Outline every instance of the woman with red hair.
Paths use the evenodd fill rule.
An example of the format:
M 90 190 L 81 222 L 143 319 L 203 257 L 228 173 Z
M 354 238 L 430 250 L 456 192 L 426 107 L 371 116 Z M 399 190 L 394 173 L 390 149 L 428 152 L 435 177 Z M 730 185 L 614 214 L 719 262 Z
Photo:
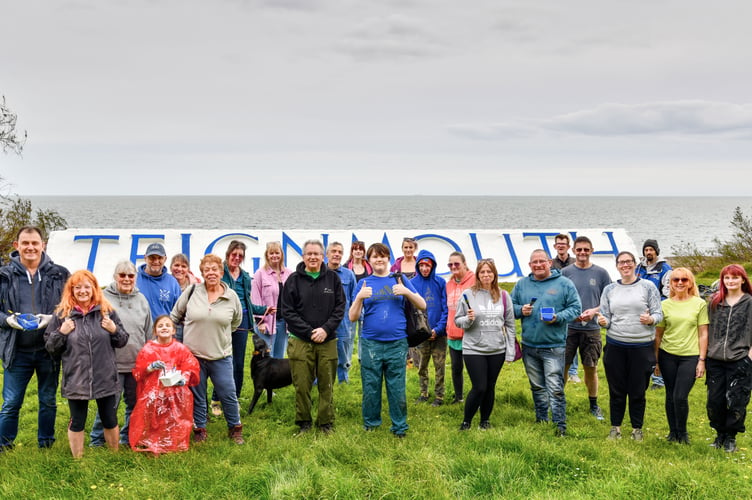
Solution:
M 752 297 L 749 278 L 744 268 L 736 263 L 723 268 L 720 274 L 719 290 L 712 298 L 709 310 L 709 328 L 706 370 L 708 398 L 706 407 L 711 428 L 716 430 L 717 436 L 711 446 L 730 452 L 737 451 L 735 438 L 737 433 L 745 431 L 746 408 L 749 401 L 752 388 Z
M 103 424 L 105 441 L 109 447 L 116 450 L 119 442 L 119 431 L 116 410 L 117 396 L 120 390 L 115 353 L 115 349 L 126 345 L 128 337 L 116 312 L 110 303 L 105 299 L 94 275 L 84 269 L 72 274 L 64 286 L 60 302 L 45 333 L 46 347 L 53 357 L 61 357 L 63 377 L 61 393 L 68 400 L 71 417 L 68 430 L 69 445 L 74 459 L 83 456 L 84 442 L 84 429 L 90 400 L 96 400 L 100 417 Z

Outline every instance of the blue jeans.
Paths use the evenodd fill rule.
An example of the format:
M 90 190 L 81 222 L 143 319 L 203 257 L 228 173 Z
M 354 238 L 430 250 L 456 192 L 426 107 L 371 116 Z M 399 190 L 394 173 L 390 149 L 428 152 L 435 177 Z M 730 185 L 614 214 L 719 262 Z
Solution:
M 239 399 L 244 380 L 244 375 L 245 355 L 247 346 L 248 334 L 248 329 L 243 329 L 241 324 L 241 328 L 232 332 L 231 337 L 232 343 L 233 377 L 235 385 L 236 397 Z M 212 394 L 212 401 L 220 401 L 215 387 Z
M 523 361 L 530 384 L 534 403 L 537 421 L 548 421 L 549 407 L 550 407 L 553 422 L 561 429 L 566 429 L 566 405 L 563 374 L 565 363 L 565 347 L 549 348 L 536 348 L 523 346 Z
M 271 355 L 274 358 L 280 359 L 284 358 L 288 343 L 288 335 L 286 329 L 286 324 L 284 320 L 278 318 L 276 322 L 276 326 Z
M 233 374 L 233 362 L 232 355 L 228 357 L 216 360 L 209 360 L 198 358 L 200 369 L 200 379 L 199 384 L 190 388 L 194 398 L 194 428 L 206 428 L 207 418 L 207 378 L 211 380 L 221 405 L 229 429 L 241 423 L 239 413 L 239 405 L 235 389 Z
M 360 342 L 361 350 L 362 406 L 363 421 L 366 428 L 373 428 L 381 425 L 382 381 L 386 383 L 386 391 L 389 408 L 389 413 L 392 424 L 390 428 L 391 432 L 398 435 L 405 434 L 408 429 L 407 420 L 406 385 L 406 359 L 408 347 L 407 338 L 388 342 L 382 342 L 361 338 Z
M 348 372 L 351 365 L 351 361 L 353 348 L 353 340 L 352 331 L 344 333 L 338 331 L 337 344 L 338 359 L 337 376 L 339 382 L 349 382 L 349 377 Z
M 51 447 L 55 440 L 56 398 L 60 368 L 60 362 L 52 359 L 46 350 L 41 350 L 33 352 L 22 352 L 17 350 L 12 365 L 4 371 L 3 384 L 3 404 L 0 413 L 0 448 L 12 445 L 18 433 L 19 414 L 30 379 L 35 372 L 37 376 L 39 408 L 38 413 L 38 444 L 40 448 Z
M 575 352 L 575 356 L 568 372 L 568 374 L 570 377 L 578 375 L 578 363 L 579 363 L 577 354 Z
M 115 409 L 119 407 L 121 395 L 124 395 L 125 405 L 124 423 L 120 430 L 120 434 L 119 441 L 121 445 L 129 446 L 129 419 L 137 400 L 136 383 L 135 379 L 131 373 L 118 373 L 120 387 L 120 391 L 117 395 Z M 105 446 L 104 428 L 98 411 L 97 410 L 90 435 L 90 446 Z

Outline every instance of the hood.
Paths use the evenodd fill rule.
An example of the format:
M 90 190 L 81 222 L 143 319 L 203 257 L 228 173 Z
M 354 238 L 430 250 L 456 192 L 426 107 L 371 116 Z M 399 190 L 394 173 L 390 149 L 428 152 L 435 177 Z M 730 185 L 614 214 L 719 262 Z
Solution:
M 10 253 L 10 260 L 9 264 L 13 270 L 14 274 L 26 275 L 27 271 L 24 265 L 21 263 L 19 251 L 15 250 Z M 37 272 L 43 271 L 47 267 L 52 264 L 52 260 L 47 256 L 46 252 L 42 252 L 42 254 L 39 266 Z
M 162 274 L 159 276 L 153 276 L 147 273 L 145 267 L 146 269 L 146 264 L 142 264 L 138 269 L 139 277 L 156 281 L 163 279 L 165 275 L 169 274 L 165 265 L 162 269 Z
M 551 273 L 549 276 L 542 280 L 538 280 L 534 277 L 533 272 L 529 273 L 528 277 L 535 282 L 543 282 L 558 278 L 561 276 L 561 272 L 557 269 L 551 269 Z
M 129 294 L 124 294 L 120 292 L 117 287 L 117 282 L 113 281 L 106 287 L 104 291 L 110 295 L 119 297 L 122 300 L 128 300 L 136 296 L 140 291 L 137 286 L 134 285 L 133 291 Z
M 655 261 L 651 264 L 647 264 L 645 257 L 640 258 L 640 265 L 646 269 L 651 270 L 657 266 L 662 263 L 666 262 L 668 261 L 664 258 L 659 256 L 657 256 Z
M 430 251 L 426 250 L 420 250 L 416 257 L 416 277 L 421 277 L 422 279 L 422 275 L 418 269 L 418 264 L 421 260 L 428 259 L 432 262 L 432 268 L 430 273 L 427 279 L 430 279 L 434 277 L 436 272 L 437 264 L 436 260 L 434 256 Z

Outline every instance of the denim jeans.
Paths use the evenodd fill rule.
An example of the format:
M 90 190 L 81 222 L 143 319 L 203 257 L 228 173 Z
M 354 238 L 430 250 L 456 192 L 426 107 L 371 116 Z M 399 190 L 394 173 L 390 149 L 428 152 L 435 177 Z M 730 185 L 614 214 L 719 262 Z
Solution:
M 276 326 L 271 354 L 273 358 L 281 359 L 285 357 L 285 353 L 287 349 L 288 341 L 288 336 L 285 321 L 278 316 L 276 323 Z
M 561 429 L 566 429 L 566 403 L 564 389 L 564 381 L 563 377 L 565 357 L 565 347 L 547 348 L 536 348 L 523 346 L 523 361 L 530 384 L 535 408 L 536 420 L 541 421 L 547 421 L 550 407 L 553 422 Z
M 244 376 L 245 356 L 249 331 L 241 327 L 241 328 L 232 332 L 231 336 L 232 346 L 233 372 L 233 377 L 235 385 L 236 397 L 239 399 L 244 380 Z M 215 387 L 211 396 L 212 401 L 220 401 Z
M 353 340 L 352 331 L 344 333 L 338 331 L 337 336 L 337 348 L 338 356 L 337 377 L 339 382 L 349 382 L 349 377 L 348 372 L 351 365 L 351 361 L 353 348 Z
M 17 350 L 12 365 L 4 371 L 3 382 L 3 404 L 0 413 L 0 448 L 12 445 L 18 433 L 19 412 L 22 407 L 26 390 L 32 376 L 36 372 L 37 377 L 39 409 L 38 414 L 38 447 L 49 447 L 55 442 L 56 397 L 60 368 L 60 362 L 52 359 L 46 350 L 41 350 L 33 352 L 23 352 Z
M 366 429 L 381 426 L 382 381 L 385 382 L 390 417 L 392 424 L 390 428 L 391 432 L 398 435 L 405 434 L 408 429 L 407 420 L 406 385 L 406 359 L 408 347 L 407 339 L 386 342 L 382 342 L 360 338 L 361 351 L 362 403 L 363 422 Z
M 207 378 L 211 380 L 221 405 L 229 429 L 241 423 L 239 413 L 239 405 L 235 389 L 233 374 L 233 361 L 232 356 L 215 360 L 209 360 L 198 358 L 200 369 L 200 379 L 199 384 L 190 388 L 194 398 L 194 428 L 206 428 L 207 418 Z
M 136 383 L 135 379 L 131 373 L 118 373 L 120 387 L 120 391 L 117 396 L 115 404 L 115 410 L 120 406 L 121 395 L 124 395 L 125 405 L 124 424 L 120 428 L 119 444 L 129 446 L 129 419 L 137 400 Z M 98 411 L 97 410 L 90 435 L 90 446 L 105 446 L 104 428 Z

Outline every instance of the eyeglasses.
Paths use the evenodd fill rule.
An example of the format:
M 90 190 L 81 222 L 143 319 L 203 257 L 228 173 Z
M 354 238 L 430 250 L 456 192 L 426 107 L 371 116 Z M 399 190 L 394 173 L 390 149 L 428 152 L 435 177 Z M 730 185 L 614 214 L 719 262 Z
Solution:
M 631 265 L 635 263 L 635 261 L 633 260 L 620 260 L 616 262 L 618 266 L 622 266 Z
M 588 248 L 576 248 L 575 251 L 577 253 L 588 253 L 592 252 L 592 249 Z
M 403 239 L 403 243 L 407 242 L 411 243 L 415 243 L 416 241 L 416 239 L 411 237 L 406 237 L 404 238 Z
M 671 278 L 671 281 L 674 282 L 688 283 L 689 282 L 689 278 L 687 277 L 677 277 L 675 278 Z
M 450 262 L 446 265 L 451 269 L 452 268 L 458 268 L 462 265 L 461 264 L 460 262 Z
M 122 279 L 125 279 L 126 277 L 131 279 L 135 278 L 135 274 L 129 273 L 118 273 L 118 277 Z

